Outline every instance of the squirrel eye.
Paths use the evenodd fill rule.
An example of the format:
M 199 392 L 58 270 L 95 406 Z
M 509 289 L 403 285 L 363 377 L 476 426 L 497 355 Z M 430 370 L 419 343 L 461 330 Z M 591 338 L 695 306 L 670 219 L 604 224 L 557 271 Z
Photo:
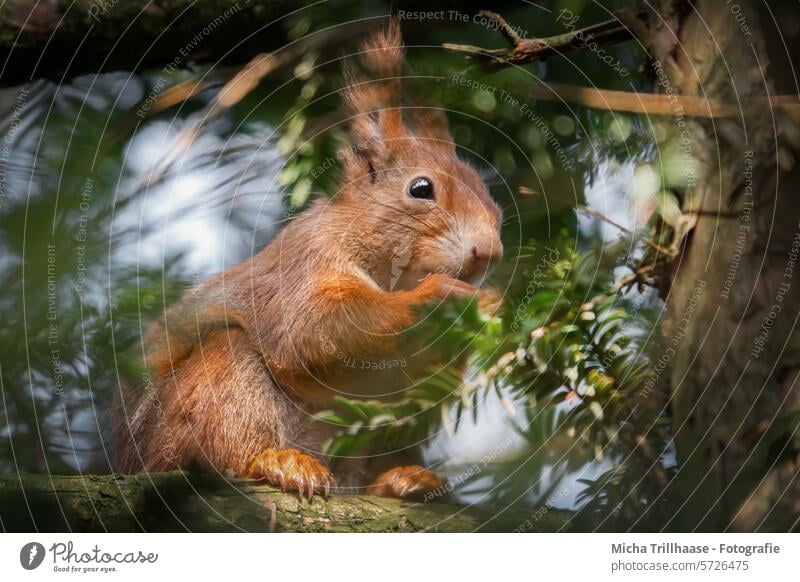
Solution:
M 411 181 L 408 187 L 408 193 L 411 197 L 420 199 L 433 200 L 434 198 L 433 183 L 428 177 L 419 177 Z

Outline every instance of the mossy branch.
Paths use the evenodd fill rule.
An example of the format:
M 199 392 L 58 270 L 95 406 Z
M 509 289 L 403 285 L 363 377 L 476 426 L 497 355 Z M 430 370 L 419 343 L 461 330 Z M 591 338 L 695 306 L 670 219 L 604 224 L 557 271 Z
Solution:
M 526 523 L 526 531 L 556 531 L 565 520 L 563 512 L 550 511 L 531 526 L 531 516 L 521 511 L 507 510 L 499 514 L 479 508 L 442 503 L 421 503 L 366 496 L 332 496 L 327 499 L 317 496 L 311 502 L 253 481 L 197 475 L 177 471 L 129 476 L 115 475 L 61 476 L 39 475 L 0 475 L 0 531 L 163 532 L 185 531 L 208 532 L 440 532 L 511 531 Z

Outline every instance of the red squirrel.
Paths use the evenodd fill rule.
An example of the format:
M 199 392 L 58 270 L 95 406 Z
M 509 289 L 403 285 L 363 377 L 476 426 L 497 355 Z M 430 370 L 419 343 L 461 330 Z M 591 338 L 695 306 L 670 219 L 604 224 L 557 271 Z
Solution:
M 401 108 L 400 98 L 403 45 L 397 19 L 362 43 L 360 58 L 371 79 L 346 68 L 347 85 L 343 92 L 354 144 L 344 152 L 339 192 L 317 201 L 296 217 L 261 252 L 192 289 L 147 330 L 144 340 L 145 360 L 153 378 L 136 389 L 125 389 L 118 403 L 116 470 L 125 473 L 166 470 L 194 464 L 212 471 L 230 470 L 304 495 L 327 494 L 332 488 L 392 497 L 417 497 L 445 484 L 435 473 L 418 465 L 390 466 L 398 456 L 388 455 L 373 463 L 345 462 L 334 476 L 317 455 L 331 430 L 312 420 L 312 413 L 328 406 L 336 393 L 374 395 L 378 386 L 387 387 L 385 377 L 347 365 L 355 359 L 370 360 L 397 350 L 401 335 L 419 320 L 419 307 L 457 297 L 497 298 L 494 291 L 473 286 L 502 255 L 500 236 L 501 213 L 475 169 L 458 157 L 443 111 L 429 108 Z

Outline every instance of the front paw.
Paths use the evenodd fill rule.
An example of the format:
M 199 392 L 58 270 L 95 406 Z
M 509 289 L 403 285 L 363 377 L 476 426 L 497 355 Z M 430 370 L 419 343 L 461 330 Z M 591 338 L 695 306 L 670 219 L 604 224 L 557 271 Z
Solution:
M 328 468 L 312 456 L 293 449 L 278 450 L 270 448 L 263 451 L 252 460 L 247 469 L 247 475 L 253 478 L 266 480 L 270 484 L 278 486 L 284 491 L 298 491 L 302 497 L 305 493 L 311 499 L 314 493 L 320 493 L 327 497 L 334 483 L 334 479 Z
M 468 298 L 473 296 L 478 291 L 472 284 L 441 273 L 437 273 L 429 276 L 420 283 L 418 289 L 424 296 L 430 300 L 437 299 L 441 300 L 449 298 Z
M 366 494 L 384 497 L 423 499 L 426 494 L 442 487 L 446 484 L 446 480 L 429 470 L 417 465 L 396 467 L 381 474 L 366 489 Z
M 480 311 L 490 316 L 495 316 L 499 314 L 503 306 L 503 296 L 500 290 L 492 288 L 487 288 L 478 290 L 478 306 Z

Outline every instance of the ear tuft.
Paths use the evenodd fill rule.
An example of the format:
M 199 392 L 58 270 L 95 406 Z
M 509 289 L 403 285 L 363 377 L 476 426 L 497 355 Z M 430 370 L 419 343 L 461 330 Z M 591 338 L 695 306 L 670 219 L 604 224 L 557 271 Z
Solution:
M 398 18 L 392 17 L 387 28 L 374 33 L 362 43 L 360 59 L 371 78 L 366 80 L 351 66 L 345 66 L 344 71 L 346 86 L 344 90 L 345 103 L 351 118 L 350 123 L 352 132 L 359 141 L 362 149 L 353 161 L 369 159 L 370 174 L 374 175 L 374 164 L 380 164 L 390 157 L 391 149 L 401 142 L 408 134 L 403 123 L 400 94 L 401 90 L 400 76 L 403 60 L 402 38 Z
M 373 73 L 381 77 L 395 77 L 399 75 L 402 67 L 404 50 L 402 36 L 398 18 L 393 14 L 386 29 L 373 33 L 362 45 L 362 59 L 366 67 Z
M 442 148 L 449 152 L 455 153 L 455 145 L 449 129 L 447 118 L 445 112 L 441 108 L 425 107 L 420 106 L 414 108 L 412 115 L 414 125 L 413 130 L 415 135 L 429 141 L 432 146 Z

